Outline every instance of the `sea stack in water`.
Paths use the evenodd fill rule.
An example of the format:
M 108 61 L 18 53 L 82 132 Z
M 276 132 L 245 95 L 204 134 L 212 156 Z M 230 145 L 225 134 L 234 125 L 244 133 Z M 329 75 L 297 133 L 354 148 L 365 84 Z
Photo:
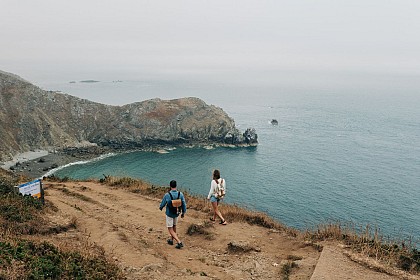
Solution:
M 278 125 L 278 121 L 276 119 L 272 119 L 271 122 L 272 125 Z
M 153 99 L 121 106 L 114 106 L 97 103 L 58 92 L 43 90 L 15 75 L 0 71 L 0 127 L 3 131 L 0 140 L 0 161 L 8 160 L 15 154 L 37 149 L 46 150 L 52 150 L 72 147 L 95 146 L 109 147 L 113 149 L 138 149 L 156 147 L 164 145 L 229 145 L 244 146 L 257 144 L 257 136 L 254 129 L 248 129 L 242 134 L 235 126 L 234 120 L 227 115 L 221 108 L 207 104 L 203 101 L 194 97 L 169 100 Z
M 256 146 L 258 143 L 258 137 L 254 128 L 247 128 L 244 133 L 240 134 L 238 130 L 236 128 L 234 131 L 227 133 L 225 137 L 224 138 L 224 142 L 225 144 L 242 146 Z

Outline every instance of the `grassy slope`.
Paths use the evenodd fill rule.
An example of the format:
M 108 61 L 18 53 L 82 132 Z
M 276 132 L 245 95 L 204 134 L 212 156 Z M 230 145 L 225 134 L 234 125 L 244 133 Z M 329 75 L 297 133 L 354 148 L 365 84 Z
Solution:
M 293 236 L 303 234 L 308 241 L 316 245 L 318 241 L 332 240 L 342 242 L 356 253 L 373 258 L 382 265 L 376 269 L 386 272 L 393 270 L 402 270 L 417 275 L 420 271 L 420 251 L 416 248 L 416 244 L 412 244 L 409 240 L 402 241 L 386 240 L 374 229 L 370 228 L 368 224 L 364 229 L 357 229 L 351 225 L 330 224 L 320 225 L 315 229 L 306 231 L 302 233 L 294 229 L 281 224 L 265 214 L 251 211 L 241 208 L 236 205 L 224 205 L 224 217 L 230 221 L 245 222 L 254 225 L 286 231 Z M 159 199 L 168 189 L 154 186 L 140 180 L 136 180 L 129 178 L 119 178 L 107 177 L 101 181 L 111 186 L 116 186 L 125 188 L 130 191 L 142 193 Z M 205 199 L 187 193 L 189 207 L 196 210 L 205 211 L 210 211 L 205 206 Z
M 39 200 L 27 196 L 23 197 L 12 192 L 12 187 L 25 180 L 25 178 L 17 177 L 1 170 L 0 177 L 0 279 L 120 279 L 124 279 L 123 275 L 116 265 L 106 259 L 100 248 L 89 248 L 89 251 L 77 249 L 62 250 L 52 244 L 45 241 L 46 237 L 65 231 L 76 226 L 73 222 L 67 225 L 53 226 L 44 218 L 44 214 L 49 211 L 53 211 L 53 205 L 42 205 Z
M 11 187 L 26 179 L 1 170 L 0 181 L 0 279 L 18 278 L 37 279 L 42 275 L 47 275 L 52 278 L 69 279 L 124 279 L 123 273 L 110 261 L 105 258 L 101 248 L 95 247 L 62 250 L 49 243 L 45 242 L 43 237 L 56 234 L 77 226 L 75 221 L 65 225 L 53 226 L 43 218 L 45 212 L 55 210 L 53 205 L 42 205 L 37 200 L 27 197 L 18 196 L 11 193 Z M 277 222 L 264 214 L 246 210 L 235 205 L 224 205 L 224 215 L 230 221 L 246 222 L 250 224 L 285 231 L 294 236 L 303 234 L 305 238 L 316 246 L 318 241 L 327 240 L 337 240 L 344 243 L 358 253 L 374 258 L 385 266 L 410 272 L 414 275 L 418 275 L 420 268 L 420 256 L 419 251 L 409 244 L 398 242 L 386 242 L 367 227 L 363 234 L 356 234 L 354 229 L 337 225 L 323 225 L 314 230 L 303 233 L 285 226 Z M 107 177 L 100 182 L 111 186 L 125 189 L 130 192 L 139 193 L 152 197 L 160 198 L 168 189 L 155 186 L 140 180 L 136 180 L 129 178 L 119 178 Z M 205 212 L 209 211 L 204 198 L 188 194 L 189 200 L 189 208 Z M 199 228 L 190 228 L 191 232 L 204 230 Z M 48 180 L 57 180 L 55 177 Z

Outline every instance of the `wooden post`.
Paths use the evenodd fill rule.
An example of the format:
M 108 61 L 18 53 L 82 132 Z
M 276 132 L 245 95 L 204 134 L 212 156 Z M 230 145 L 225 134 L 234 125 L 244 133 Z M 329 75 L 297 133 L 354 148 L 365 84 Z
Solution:
M 40 180 L 41 197 L 42 198 L 40 198 L 43 205 L 45 205 L 44 194 L 43 182 L 44 181 Z

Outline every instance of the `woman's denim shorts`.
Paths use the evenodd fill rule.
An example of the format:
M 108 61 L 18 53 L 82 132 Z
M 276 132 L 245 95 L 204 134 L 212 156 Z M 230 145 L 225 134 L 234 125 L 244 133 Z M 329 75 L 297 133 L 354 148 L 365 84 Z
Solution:
M 213 195 L 211 195 L 210 200 L 210 202 L 216 202 L 221 201 Z

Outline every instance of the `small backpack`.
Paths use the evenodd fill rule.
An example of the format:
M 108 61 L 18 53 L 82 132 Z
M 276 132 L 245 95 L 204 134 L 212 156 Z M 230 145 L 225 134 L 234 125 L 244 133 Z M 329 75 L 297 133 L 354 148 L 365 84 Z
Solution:
M 180 198 L 180 192 L 178 192 L 178 196 L 177 199 L 174 199 L 170 191 L 168 192 L 171 198 L 171 201 L 168 202 L 167 205 L 169 208 L 170 212 L 177 215 L 181 213 L 182 209 L 182 202 Z
M 215 180 L 217 184 L 217 186 L 215 188 L 214 196 L 219 199 L 225 198 L 224 197 L 226 193 L 226 192 L 223 182 L 223 178 L 220 183 L 216 180 Z

